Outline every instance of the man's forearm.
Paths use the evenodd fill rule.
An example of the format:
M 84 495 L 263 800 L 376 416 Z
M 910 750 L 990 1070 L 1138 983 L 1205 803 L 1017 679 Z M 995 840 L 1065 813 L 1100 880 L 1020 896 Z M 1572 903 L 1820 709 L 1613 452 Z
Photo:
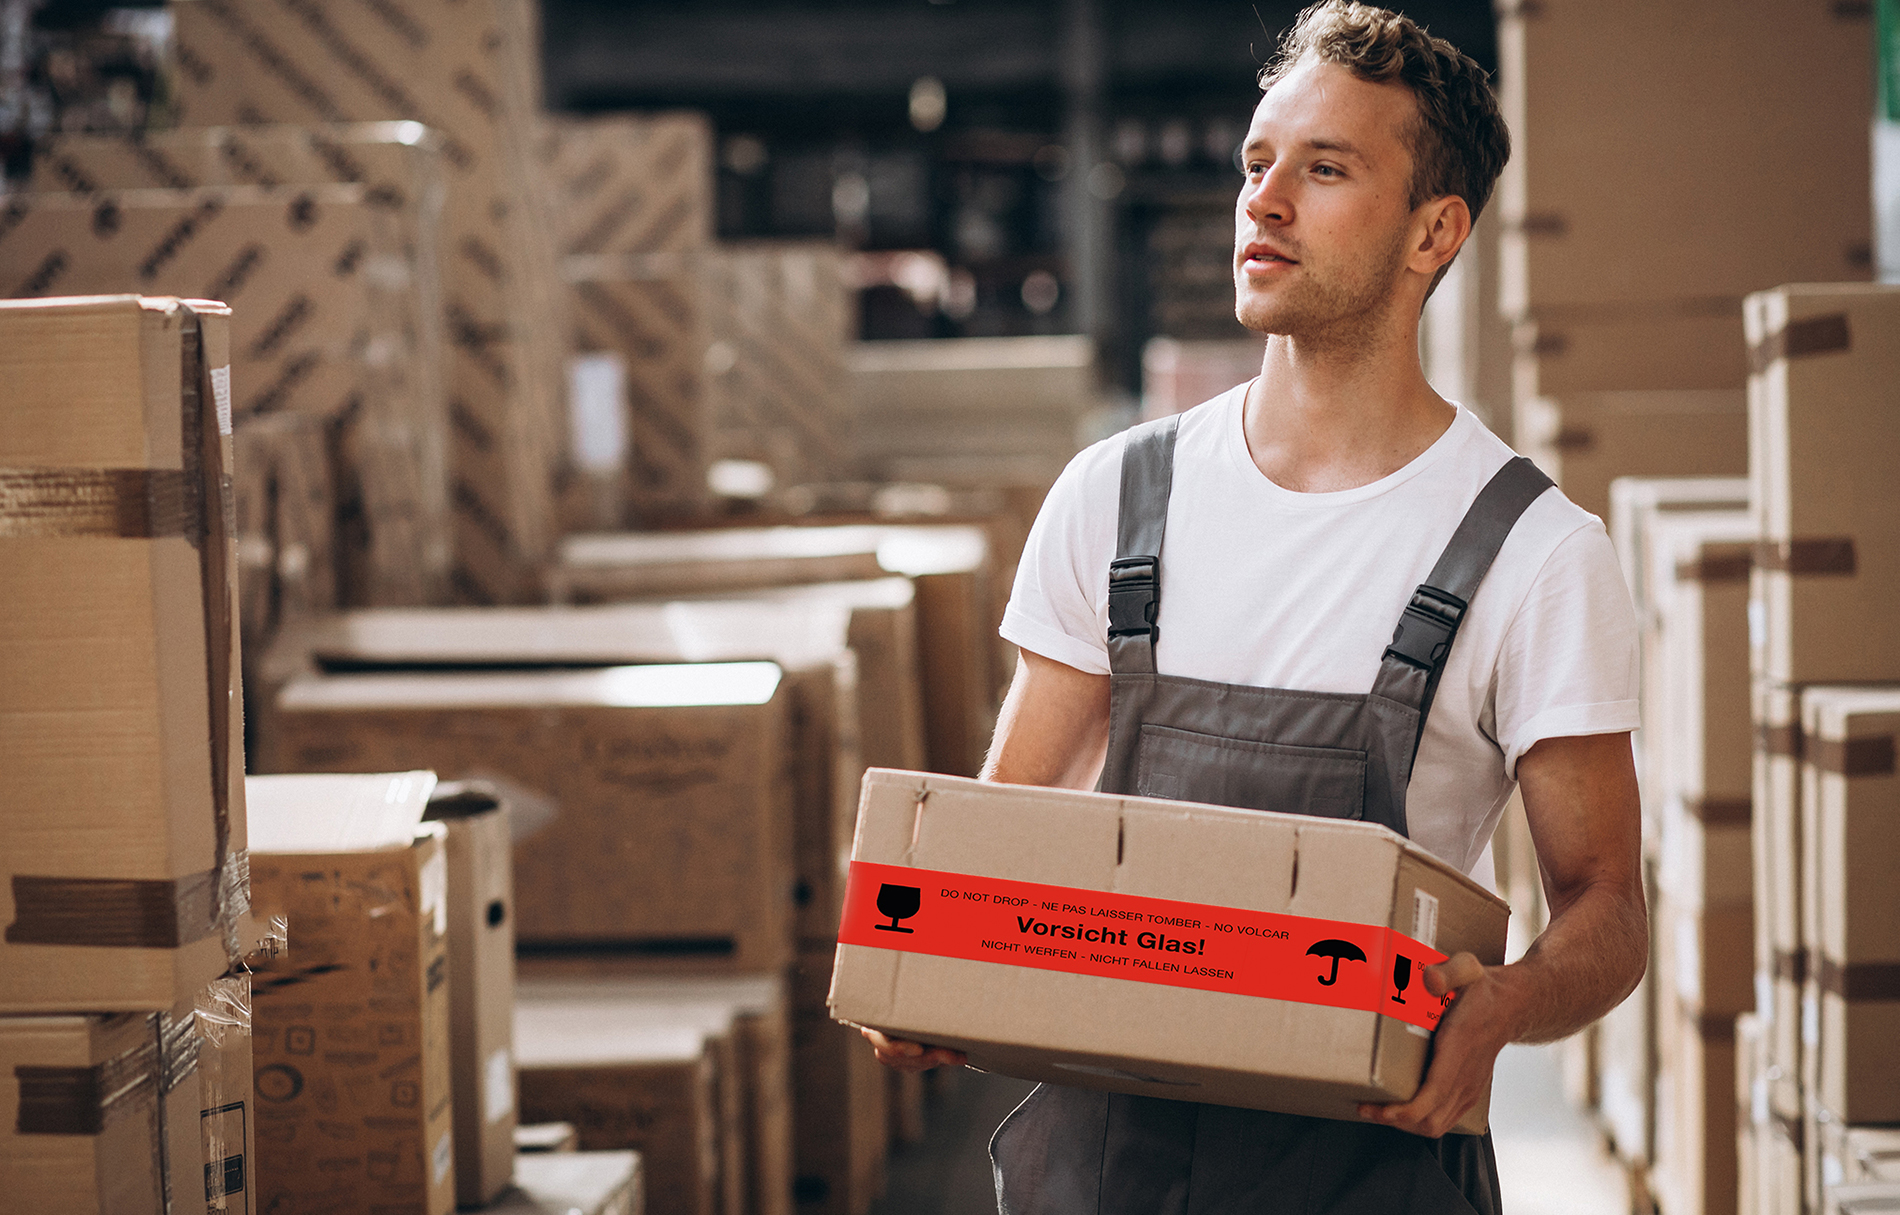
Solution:
M 1529 1043 L 1550 1042 L 1569 1036 L 1601 1017 L 1628 996 L 1642 977 L 1648 963 L 1648 927 L 1642 892 L 1605 881 L 1578 891 L 1556 910 L 1548 927 L 1529 948 L 1523 958 L 1494 972 L 1513 1009 L 1509 1040 Z

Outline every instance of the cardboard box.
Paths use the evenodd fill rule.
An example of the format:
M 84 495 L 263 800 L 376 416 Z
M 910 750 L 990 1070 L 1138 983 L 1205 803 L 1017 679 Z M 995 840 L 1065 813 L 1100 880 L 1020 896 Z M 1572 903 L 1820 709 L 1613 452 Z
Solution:
M 455 553 L 449 579 L 456 595 L 476 603 L 524 598 L 554 530 L 552 470 L 559 418 L 561 304 L 553 275 L 555 261 L 536 176 L 529 167 L 538 100 L 536 34 L 529 6 L 507 0 L 409 0 L 365 6 L 318 0 L 290 12 L 271 0 L 185 0 L 173 8 L 176 69 L 172 76 L 180 123 L 187 126 L 415 121 L 440 137 L 447 191 L 443 220 L 443 310 L 449 340 L 450 490 Z
M 1657 945 L 1666 930 L 1657 916 L 1659 908 L 1655 884 L 1655 864 L 1644 862 L 1645 896 L 1652 916 L 1649 966 L 1634 992 L 1597 1022 L 1596 1085 L 1598 1119 L 1619 1161 L 1643 1168 L 1654 1163 L 1658 1041 L 1657 1004 L 1675 985 L 1666 981 Z
M 1900 903 L 1893 898 L 1893 874 L 1900 869 L 1900 839 L 1891 827 L 1900 804 L 1900 781 L 1895 772 L 1896 735 L 1900 735 L 1900 689 L 1890 688 L 1809 688 L 1802 693 L 1804 746 L 1802 813 L 1806 944 L 1812 961 L 1805 998 L 1818 1006 L 1818 1050 L 1806 1064 L 1810 1098 L 1846 1125 L 1900 1121 L 1900 977 Z
M 1738 1187 L 1735 1034 L 1734 1018 L 1723 1014 L 1699 1015 L 1679 1004 L 1661 1009 L 1662 1065 L 1658 1072 L 1657 1159 L 1652 1178 L 1663 1211 L 1735 1211 Z
M 0 621 L 0 764 L 12 793 L 0 811 L 0 1012 L 161 1011 L 225 972 L 249 945 L 236 587 L 236 550 L 227 527 L 231 454 L 224 414 L 229 358 L 229 312 L 220 305 L 121 296 L 38 302 L 0 302 L 0 377 L 8 386 L 0 424 L 0 580 L 9 606 Z
M 1801 757 L 1803 746 L 1799 688 L 1756 680 L 1752 696 L 1756 735 L 1753 772 L 1755 814 L 1752 843 L 1756 906 L 1756 959 L 1757 1005 L 1770 1046 L 1770 1060 L 1779 1077 L 1772 1088 L 1775 1109 L 1784 1116 L 1798 1117 L 1800 1113 L 1799 1081 L 1802 1074 L 1801 988 L 1807 976 L 1808 958 L 1802 921 L 1803 841 L 1801 810 Z
M 573 1124 L 562 1122 L 517 1124 L 514 1137 L 517 1154 L 556 1153 L 574 1152 L 578 1150 L 578 1133 Z
M 552 598 L 585 602 L 758 589 L 788 583 L 811 583 L 902 574 L 914 579 L 927 754 L 930 766 L 953 774 L 976 775 L 993 729 L 1001 688 L 993 658 L 995 629 L 989 583 L 995 572 L 985 533 L 970 526 L 859 526 L 791 527 L 569 536 L 562 544 L 558 565 L 549 575 Z
M 342 497 L 332 528 L 342 528 L 346 601 L 360 603 L 436 602 L 447 596 L 450 544 L 445 334 L 452 323 L 443 305 L 441 215 L 444 204 L 442 139 L 416 122 L 388 122 L 297 126 L 199 127 L 111 134 L 57 133 L 35 149 L 32 183 L 34 190 L 113 200 L 116 191 L 197 190 L 203 187 L 283 188 L 349 184 L 361 186 L 373 215 L 374 257 L 360 258 L 361 275 L 337 275 L 375 306 L 338 305 L 336 285 L 326 286 L 344 248 L 319 249 L 315 232 L 275 234 L 269 241 L 236 243 L 229 219 L 212 220 L 177 255 L 181 263 L 221 256 L 217 264 L 181 272 L 193 291 L 222 298 L 253 326 L 275 325 L 302 293 L 295 333 L 248 366 L 241 334 L 237 381 L 240 416 L 253 417 L 255 402 L 267 402 L 272 413 L 310 414 L 337 424 L 332 438 Z M 352 324 L 361 328 L 349 340 L 314 335 Z M 355 390 L 336 390 L 354 361 Z M 246 462 L 240 435 L 240 499 Z
M 722 1151 L 721 1204 L 723 1210 L 761 1215 L 789 1215 L 793 1192 L 790 997 L 780 975 L 637 975 L 616 966 L 611 959 L 530 959 L 524 969 L 522 1002 L 570 1018 L 591 1010 L 625 1025 L 694 1023 L 709 1032 L 720 1071 L 719 1098 Z
M 1763 1151 L 1757 1144 L 1766 1131 L 1767 1113 L 1765 1074 L 1767 1063 L 1766 1043 L 1758 1017 L 1751 1012 L 1738 1016 L 1735 1023 L 1736 1043 L 1736 1153 L 1738 1169 L 1737 1211 L 1756 1215 L 1764 1209 Z M 1759 1092 L 1760 1104 L 1755 1101 Z
M 1900 1184 L 1878 1183 L 1874 1184 L 1831 1186 L 1827 1188 L 1822 1209 L 1823 1215 L 1873 1215 L 1900 1210 Z
M 318 663 L 331 670 L 568 667 L 699 661 L 773 660 L 783 668 L 794 797 L 797 935 L 821 940 L 835 933 L 863 763 L 859 757 L 859 665 L 848 641 L 853 612 L 841 604 L 813 604 L 801 607 L 736 600 L 550 609 L 452 609 L 360 612 L 331 617 L 312 629 L 305 644 Z
M 1083 420 L 1099 404 L 1093 343 L 1080 335 L 858 342 L 848 350 L 860 461 L 867 476 L 880 480 L 994 484 L 996 479 L 1031 478 L 1048 485 L 1080 448 Z
M 518 1184 L 489 1208 L 491 1215 L 640 1215 L 645 1210 L 642 1159 L 639 1152 L 571 1152 L 531 1154 L 517 1165 Z
M 1823 1125 L 1819 1147 L 1822 1157 L 1822 1176 L 1826 1185 L 1857 1185 L 1877 1183 L 1900 1184 L 1900 1129 L 1876 1126 L 1852 1127 L 1834 1120 Z
M 502 777 L 552 799 L 556 812 L 542 822 L 521 821 L 514 859 L 518 942 L 556 952 L 608 949 L 630 958 L 756 971 L 782 966 L 790 955 L 794 903 L 790 782 L 784 739 L 788 701 L 777 665 L 763 662 L 630 666 L 583 671 L 339 675 L 295 680 L 279 697 L 278 737 L 264 764 L 275 769 L 356 771 L 424 764 L 450 778 Z
M 1851 283 L 1788 286 L 1749 297 L 1746 317 L 1753 373 L 1749 387 L 1751 474 L 1760 533 L 1755 592 L 1761 618 L 1755 637 L 1757 676 L 1781 683 L 1840 682 L 1900 679 L 1900 641 L 1886 625 L 1900 584 L 1900 491 L 1891 472 L 1900 454 L 1900 377 L 1900 288 Z
M 1609 485 L 1622 476 L 1667 477 L 1740 474 L 1748 468 L 1745 401 L 1741 393 L 1729 390 L 1574 393 L 1517 400 L 1515 444 L 1547 472 L 1571 500 L 1601 518 L 1609 515 Z
M 253 811 L 253 876 L 259 909 L 288 918 L 294 943 L 291 953 L 258 966 L 253 1004 L 259 1154 L 256 1172 L 259 1210 L 368 1210 L 445 1215 L 456 1203 L 451 1086 L 448 871 L 443 826 L 420 821 L 436 778 L 426 771 L 373 776 L 268 776 L 247 780 Z
M 1422 961 L 1468 949 L 1488 964 L 1501 964 L 1508 910 L 1503 901 L 1393 832 L 1368 824 L 874 770 L 867 774 L 829 1008 L 836 1019 L 966 1051 L 977 1068 L 1050 1082 L 1352 1120 L 1357 1103 L 1407 1101 L 1419 1085 L 1440 1003 L 1414 985 Z M 877 922 L 914 917 L 911 933 L 877 931 Z M 1482 1103 L 1461 1125 L 1482 1130 Z
M 883 1191 L 889 1132 L 887 1069 L 877 1062 L 871 1046 L 856 1029 L 831 1020 L 825 1006 L 835 955 L 835 947 L 801 950 L 794 975 L 793 1068 L 795 1174 L 793 1192 L 799 1215 L 865 1215 Z
M 558 1119 L 575 1123 L 583 1151 L 632 1148 L 640 1152 L 647 1200 L 652 1209 L 692 1215 L 717 1215 L 722 1209 L 718 1074 L 711 1038 L 717 1036 L 689 1017 L 667 1024 L 629 1023 L 608 1010 L 525 1000 L 516 1006 L 516 1034 L 523 1116 L 532 1120 Z
M 330 426 L 313 415 L 286 414 L 255 418 L 234 428 L 234 493 L 239 563 L 240 625 L 247 661 L 262 654 L 283 624 L 316 617 L 337 607 L 336 517 Z
M 1621 304 L 1613 308 L 1541 308 L 1515 321 L 1511 330 L 1511 395 L 1513 400 L 1628 391 L 1739 391 L 1746 387 L 1748 364 L 1740 297 L 1673 302 L 1649 306 Z
M 756 242 L 720 245 L 705 262 L 711 334 L 712 453 L 716 458 L 756 460 L 772 469 L 776 488 L 846 479 L 856 474 L 855 420 L 845 355 L 847 344 L 857 336 L 856 298 L 846 281 L 846 255 L 833 240 Z
M 434 246 L 419 207 L 357 184 L 99 191 L 88 194 L 12 196 L 0 241 L 0 291 L 19 297 L 140 290 L 224 299 L 233 306 L 231 408 L 236 421 L 269 412 L 310 412 L 336 423 L 343 478 L 340 517 L 353 523 L 343 546 L 346 597 L 365 603 L 415 603 L 444 593 L 448 491 L 440 452 L 446 420 L 439 377 L 440 326 L 433 293 Z
M 220 978 L 165 1013 L 63 1014 L 0 1017 L 0 1174 L 7 1179 L 9 1200 L 24 1209 L 73 1211 L 101 1215 L 163 1215 L 172 1210 L 195 1209 L 201 1195 L 207 1213 L 246 1215 L 256 1210 L 250 1186 L 250 1059 L 248 978 Z
M 1500 102 L 1513 138 L 1513 155 L 1499 184 L 1497 203 L 1504 225 L 1502 306 L 1508 316 L 1556 305 L 1605 305 L 1740 296 L 1781 282 L 1871 277 L 1870 149 L 1863 128 L 1872 101 L 1868 76 L 1839 66 L 1866 62 L 1873 33 L 1868 10 L 1783 0 L 1707 1 L 1658 6 L 1635 0 L 1546 0 L 1511 8 L 1499 17 Z M 1831 181 L 1798 180 L 1817 156 L 1839 174 Z M 1633 165 L 1667 166 L 1668 170 L 1631 175 Z M 1762 251 L 1759 257 L 1734 257 L 1743 248 Z
M 481 1206 L 493 1200 L 513 1179 L 517 1109 L 512 1042 L 512 1013 L 515 984 L 513 883 L 509 808 L 503 796 L 480 782 L 438 784 L 424 817 L 446 827 L 449 935 L 450 1035 L 458 1206 Z

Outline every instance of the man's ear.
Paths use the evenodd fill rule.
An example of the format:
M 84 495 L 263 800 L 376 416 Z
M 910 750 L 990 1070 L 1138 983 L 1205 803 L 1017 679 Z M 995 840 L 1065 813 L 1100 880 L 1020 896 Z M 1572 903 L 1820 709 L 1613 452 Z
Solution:
M 1411 258 L 1412 268 L 1418 272 L 1435 278 L 1439 270 L 1450 263 L 1470 235 L 1472 228 L 1472 218 L 1466 201 L 1457 195 L 1447 195 L 1424 203 L 1418 208 L 1416 230 L 1418 237 Z

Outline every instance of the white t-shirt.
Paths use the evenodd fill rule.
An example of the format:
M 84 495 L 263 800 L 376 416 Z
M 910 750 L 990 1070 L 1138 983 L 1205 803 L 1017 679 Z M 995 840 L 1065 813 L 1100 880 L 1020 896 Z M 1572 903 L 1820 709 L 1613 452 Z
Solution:
M 1400 614 L 1483 486 L 1515 454 L 1462 406 L 1446 432 L 1415 460 L 1378 482 L 1341 492 L 1299 493 L 1277 486 L 1254 465 L 1243 434 L 1244 384 L 1181 415 L 1161 567 L 1156 666 L 1159 673 L 1235 684 L 1357 694 L 1369 691 Z M 1638 725 L 1637 631 L 1630 599 L 1602 522 L 1556 492 L 1546 492 L 1521 516 L 1469 607 L 1436 693 L 1406 798 L 1411 838 L 1467 873 L 1477 864 L 1514 786 L 1516 760 L 1543 738 L 1629 731 Z M 1012 644 L 1087 672 L 1107 674 L 1107 573 L 1115 552 L 1123 436 L 1114 436 L 1078 454 L 1052 488 L 1028 539 L 1001 631 Z

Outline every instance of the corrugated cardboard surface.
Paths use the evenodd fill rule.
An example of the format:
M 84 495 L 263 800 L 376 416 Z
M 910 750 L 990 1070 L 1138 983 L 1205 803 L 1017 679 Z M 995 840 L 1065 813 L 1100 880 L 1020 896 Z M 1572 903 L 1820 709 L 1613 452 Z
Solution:
M 1375 1013 L 843 944 L 828 1001 L 835 1018 L 969 1051 L 975 1066 L 1032 1079 L 1350 1119 L 1358 1102 L 1407 1100 L 1422 1078 L 1429 1038 Z M 1104 890 L 1413 930 L 1414 891 L 1426 890 L 1440 901 L 1435 949 L 1468 949 L 1490 964 L 1501 963 L 1508 910 L 1502 902 L 1391 832 L 1366 824 L 876 771 L 867 775 L 853 859 L 1094 890 Z M 1143 1080 L 1158 1073 L 1185 1084 Z M 1482 1106 L 1466 1122 L 1482 1126 Z
M 120 297 L 41 304 L 0 303 L 0 377 L 9 386 L 0 417 L 0 475 L 9 489 L 0 512 L 0 578 L 9 602 L 0 627 L 7 677 L 0 683 L 0 761 L 11 791 L 0 817 L 0 853 L 10 880 L 0 884 L 0 1010 L 162 1010 L 222 974 L 248 943 L 243 852 L 247 844 L 238 684 L 236 558 L 221 481 L 232 473 L 229 441 L 219 430 L 214 371 L 229 364 L 228 315 L 220 306 Z
M 1578 393 L 1518 400 L 1516 407 L 1516 446 L 1556 480 L 1566 496 L 1598 517 L 1608 517 L 1610 481 L 1625 476 L 1737 475 L 1748 470 L 1745 402 L 1742 394 L 1731 390 Z
M 349 675 L 295 681 L 280 695 L 276 742 L 263 763 L 278 770 L 355 771 L 427 766 L 452 779 L 498 775 L 553 799 L 555 814 L 542 825 L 524 823 L 514 856 L 518 940 L 561 949 L 608 947 L 652 960 L 757 970 L 780 965 L 789 957 L 793 900 L 790 776 L 785 743 L 788 694 L 777 687 L 778 668 L 707 664 L 693 667 L 626 667 L 571 673 Z
M 1754 501 L 1763 544 L 1755 597 L 1762 603 L 1755 666 L 1758 675 L 1781 683 L 1848 682 L 1900 678 L 1900 634 L 1885 626 L 1900 588 L 1900 489 L 1892 472 L 1900 448 L 1900 289 L 1850 283 L 1785 287 L 1750 297 L 1746 319 L 1756 373 L 1750 380 L 1749 399 Z
M 717 1215 L 720 1211 L 720 1138 L 717 1071 L 709 1031 L 687 1019 L 670 1025 L 616 1023 L 583 1010 L 576 1016 L 556 1005 L 525 1000 L 516 1007 L 516 1030 L 523 1115 L 531 1120 L 559 1119 L 576 1125 L 584 1151 L 630 1148 L 640 1151 L 650 1209 L 692 1215 Z
M 864 1215 L 883 1189 L 888 1132 L 888 1092 L 884 1072 L 869 1044 L 855 1028 L 832 1022 L 824 1006 L 836 948 L 802 948 L 795 971 L 793 1038 L 795 1166 L 794 1194 L 800 1215 Z
M 986 533 L 972 526 L 843 525 L 839 526 L 685 530 L 676 532 L 575 535 L 567 538 L 549 582 L 556 597 L 588 601 L 761 589 L 787 583 L 875 577 L 897 572 L 911 577 L 916 585 L 916 619 L 928 767 L 948 773 L 974 776 L 979 770 L 993 727 L 1001 689 L 993 642 L 997 624 L 990 584 L 996 573 Z
M 1900 906 L 1893 897 L 1893 874 L 1900 869 L 1900 841 L 1892 827 L 1900 807 L 1900 779 L 1894 772 L 1895 737 L 1900 733 L 1900 689 L 1806 689 L 1802 698 L 1805 744 L 1802 806 L 1805 909 L 1803 926 L 1811 962 L 1805 999 L 1818 1010 L 1818 1050 L 1806 1062 L 1810 1099 L 1847 1124 L 1900 1122 L 1900 952 Z
M 1735 1029 L 1732 1017 L 1700 1017 L 1678 1006 L 1663 1008 L 1661 1018 L 1662 1066 L 1658 1076 L 1657 1161 L 1652 1180 L 1663 1209 L 1670 1211 L 1734 1211 L 1738 1186 Z
M 445 1215 L 455 1203 L 451 1088 L 446 871 L 442 828 L 431 825 L 419 831 L 412 845 L 355 852 L 258 854 L 252 868 L 259 906 L 288 917 L 294 944 L 288 955 L 259 967 L 254 992 L 259 1208 L 367 1209 Z
M 1513 325 L 1512 395 L 1514 399 L 1598 392 L 1645 391 L 1740 390 L 1748 377 L 1741 299 L 1732 297 L 1720 300 L 1640 307 L 1541 310 L 1535 317 L 1518 321 Z
M 1547 0 L 1506 10 L 1499 25 L 1501 103 L 1515 144 L 1496 199 L 1504 222 L 1502 308 L 1515 315 L 1554 304 L 1605 304 L 1746 294 L 1784 281 L 1866 279 L 1871 273 L 1870 150 L 1863 128 L 1871 103 L 1869 76 L 1841 65 L 1866 63 L 1874 26 L 1868 9 L 1791 0 L 1704 0 L 1660 6 L 1637 0 Z M 1818 159 L 1833 167 L 1829 181 L 1816 180 L 1805 169 Z M 1630 172 L 1636 165 L 1666 167 L 1668 171 Z
M 347 602 L 402 603 L 440 600 L 447 592 L 450 541 L 445 332 L 449 324 L 441 284 L 444 191 L 441 139 L 414 121 L 303 126 L 199 127 L 131 134 L 62 134 L 35 149 L 33 185 L 37 190 L 103 198 L 101 191 L 248 186 L 270 188 L 360 184 L 375 211 L 379 261 L 364 268 L 364 289 L 379 301 L 375 312 L 354 319 L 370 328 L 346 349 L 359 364 L 353 405 L 339 418 L 341 399 L 297 364 L 310 358 L 307 335 L 263 366 L 238 373 L 240 396 L 248 401 L 271 386 L 271 412 L 308 412 L 340 422 L 335 444 L 342 473 L 344 548 L 351 558 L 344 589 Z M 192 288 L 264 317 L 280 315 L 271 304 L 250 298 L 271 287 L 306 288 L 330 275 L 330 261 L 277 240 L 228 249 L 230 261 L 218 278 Z M 350 321 L 347 314 L 298 321 L 318 329 Z
M 517 1183 L 490 1208 L 492 1215 L 641 1215 L 645 1211 L 642 1160 L 640 1153 L 628 1151 L 532 1153 L 517 1165 Z
M 415 120 L 434 129 L 441 138 L 448 192 L 444 221 L 443 284 L 449 343 L 450 493 L 455 519 L 455 562 L 451 575 L 457 594 L 480 603 L 522 597 L 553 531 L 552 462 L 559 419 L 559 299 L 552 280 L 553 245 L 536 192 L 538 178 L 528 170 L 536 92 L 535 31 L 525 4 L 483 0 L 473 6 L 445 0 L 401 0 L 360 7 L 333 0 L 191 0 L 175 7 L 176 97 L 182 123 L 198 126 Z
M 432 807 L 431 816 L 440 819 L 447 831 L 450 1005 L 457 1203 L 477 1207 L 494 1199 L 513 1179 L 517 1109 L 512 1041 L 514 978 L 514 894 L 511 866 L 512 849 L 507 808 L 492 805 L 479 813 L 458 813 L 452 808 Z
M 844 254 L 833 241 L 757 242 L 721 246 L 706 262 L 712 340 L 713 450 L 716 457 L 757 460 L 772 467 L 778 487 L 850 478 L 856 472 L 855 423 L 845 351 L 856 330 L 855 300 L 844 279 Z
M 278 412 L 314 413 L 337 426 L 345 597 L 363 603 L 415 603 L 445 591 L 447 486 L 442 458 L 443 412 L 439 377 L 440 326 L 433 302 L 434 248 L 420 207 L 354 184 L 271 187 L 244 186 L 13 196 L 0 240 L 0 289 L 18 298 L 135 290 L 220 299 L 233 305 L 231 406 L 235 421 Z
M 782 975 L 662 975 L 634 973 L 610 957 L 528 959 L 523 966 L 523 1002 L 544 1008 L 604 1009 L 617 1025 L 696 1023 L 715 1033 L 714 1050 L 721 1071 L 719 1089 L 722 1144 L 721 1201 L 724 1209 L 778 1215 L 791 1211 L 792 1196 L 791 1043 L 788 991 Z
M 1758 1001 L 1771 1064 L 1784 1078 L 1775 1088 L 1778 1111 L 1791 1116 L 1799 1113 L 1798 1085 L 1802 1070 L 1800 1019 L 1800 983 L 1807 971 L 1802 922 L 1803 836 L 1801 827 L 1800 688 L 1755 681 L 1752 712 L 1755 720 L 1753 860 L 1757 911 L 1757 969 Z

